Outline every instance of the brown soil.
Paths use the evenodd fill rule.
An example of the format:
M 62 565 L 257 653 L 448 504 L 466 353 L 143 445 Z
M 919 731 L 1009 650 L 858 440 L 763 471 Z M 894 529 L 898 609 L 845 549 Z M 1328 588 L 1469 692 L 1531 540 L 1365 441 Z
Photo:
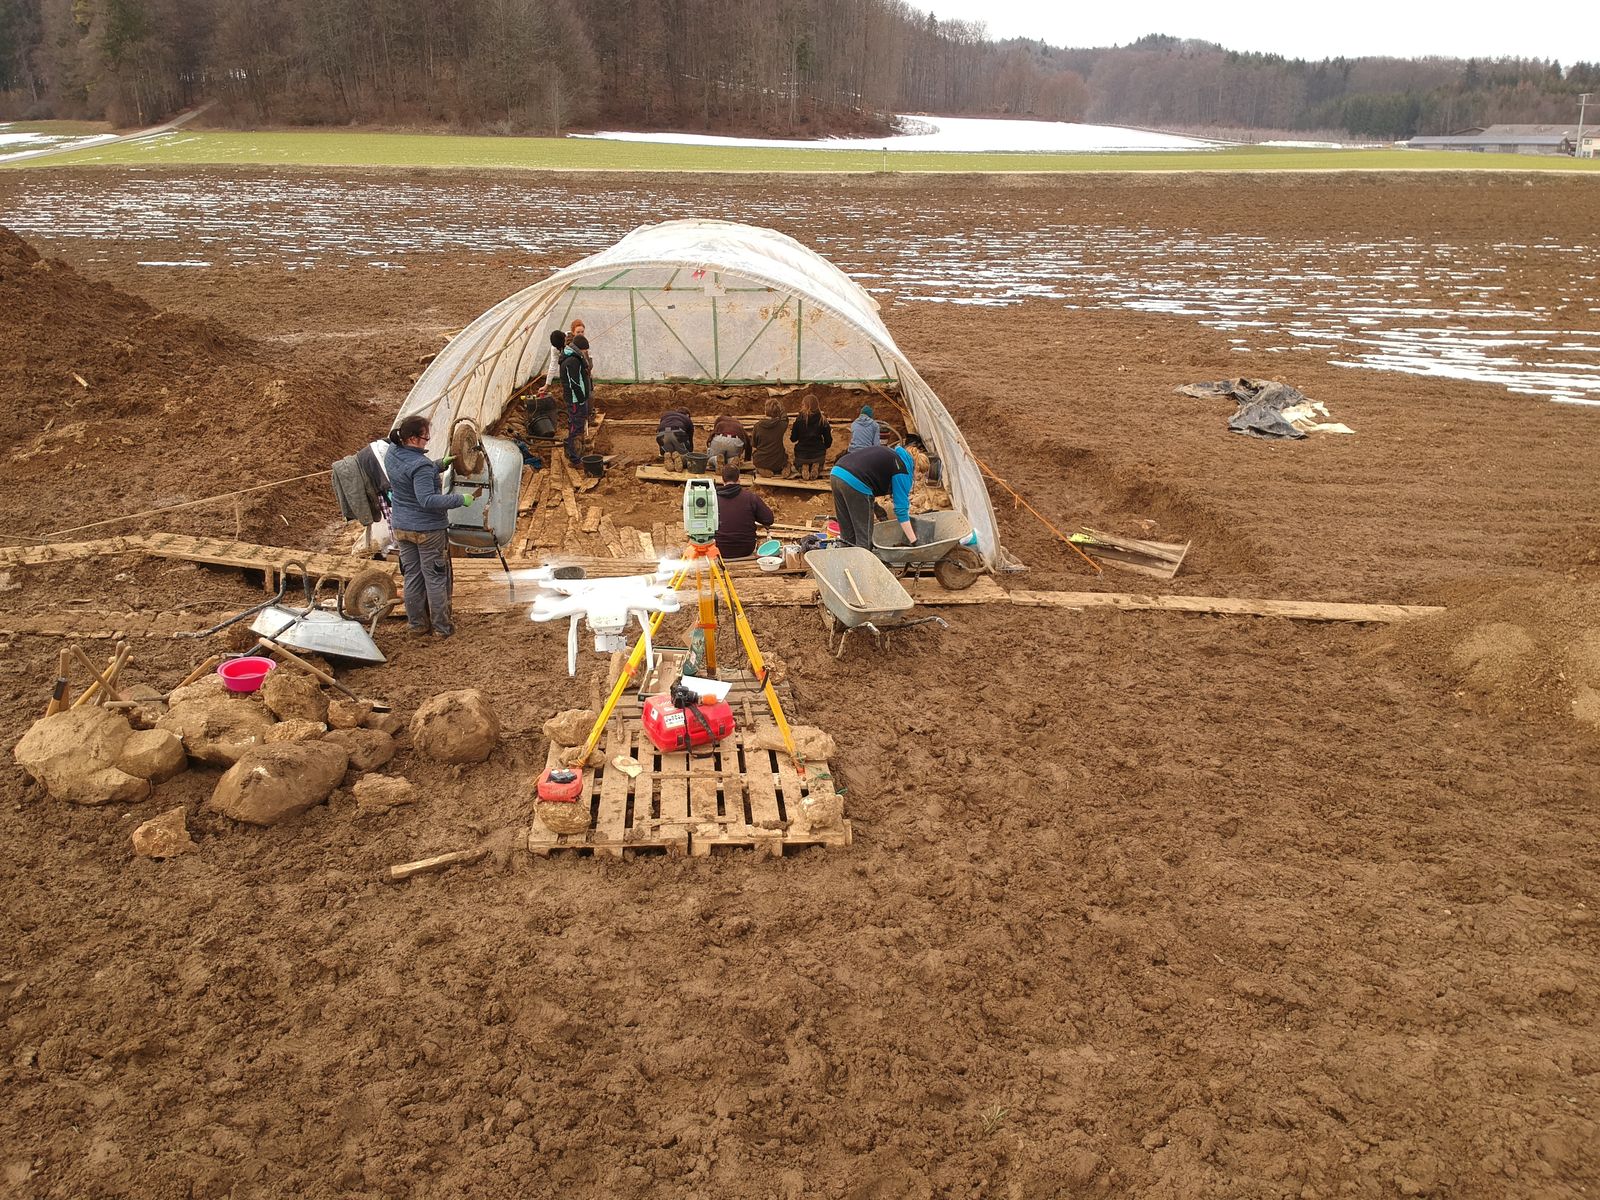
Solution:
M 988 606 L 948 611 L 949 631 L 909 631 L 888 654 L 827 655 L 814 612 L 757 610 L 758 636 L 785 660 L 801 718 L 835 736 L 856 846 L 779 860 L 539 860 L 511 852 L 553 712 L 589 703 L 591 680 L 565 677 L 565 634 L 509 614 L 467 618 L 449 643 L 384 636 L 393 663 L 345 677 L 406 713 L 441 688 L 482 687 L 498 709 L 507 740 L 482 767 L 435 767 L 404 753 L 384 769 L 418 784 L 416 805 L 362 817 L 347 794 L 273 830 L 245 829 L 200 808 L 219 773 L 191 769 L 132 812 L 69 809 L 0 770 L 9 819 L 0 833 L 2 1176 L 26 1196 L 831 1196 L 1577 1197 L 1600 1181 L 1598 739 L 1554 706 L 1463 704 L 1456 650 L 1477 626 L 1529 624 L 1525 595 L 1587 603 L 1595 585 L 1597 415 L 1477 385 L 1339 369 L 1311 351 L 1249 356 L 1182 318 L 1031 303 L 998 310 L 889 304 L 887 324 L 993 467 L 1057 522 L 1196 541 L 1174 591 L 1458 605 L 1463 623 L 1398 630 Z M 357 371 L 364 394 L 398 396 L 438 338 L 527 281 L 527 266 L 415 257 L 403 273 L 239 267 L 181 278 L 132 265 L 163 250 L 118 243 L 96 277 L 252 333 L 244 360 L 279 378 L 283 355 L 306 380 Z M 1352 243 L 1396 227 L 1433 229 L 1483 253 L 1594 221 L 1595 197 L 1527 188 L 1442 180 L 1224 187 L 1175 179 L 1067 189 L 1097 211 L 1135 210 L 1152 226 L 1267 231 L 1310 225 Z M 22 571 L 1 604 L 243 604 L 253 593 L 233 574 L 141 561 Z M 1278 446 L 1230 436 L 1216 407 L 1170 395 L 1174 385 L 1242 373 L 1294 382 L 1359 432 Z M 45 700 L 58 645 L 22 636 L 0 652 L 0 744 L 12 745 Z M 996 495 L 1004 535 L 1038 587 L 1147 588 L 1142 576 L 1086 577 L 1030 516 Z M 168 863 L 133 858 L 128 834 L 140 821 L 183 803 L 198 849 Z M 497 850 L 484 865 L 385 887 L 382 867 L 486 841 Z M 191 644 L 138 645 L 133 678 L 170 686 L 199 653 Z M 1568 616 L 1529 627 L 1588 662 L 1596 621 L 1572 602 Z M 165 486 L 147 454 L 116 455 L 130 487 Z M 184 447 L 206 438 L 150 415 L 139 437 Z M 319 443 L 278 466 L 314 470 L 333 451 Z M 1581 295 L 1583 265 L 1538 286 Z M 34 478 L 30 460 L 0 466 L 0 486 Z M 333 524 L 322 484 L 296 502 Z M 916 195 L 886 184 L 881 204 L 916 204 Z
M 0 227 L 0 390 L 10 399 L 0 414 L 0 441 L 10 448 L 3 478 L 19 499 L 9 533 L 36 536 L 117 516 L 176 504 L 298 474 L 293 464 L 342 456 L 363 443 L 360 425 L 380 423 L 347 400 L 355 390 L 353 376 L 336 368 L 307 372 L 212 319 L 159 311 L 141 299 L 78 273 L 66 262 L 41 258 L 23 239 Z M 238 527 L 250 538 L 305 537 L 320 524 L 317 509 L 292 492 L 243 497 Z M 186 512 L 182 519 L 200 533 L 234 532 L 234 506 L 228 505 Z M 141 528 L 138 523 L 118 523 L 113 534 Z

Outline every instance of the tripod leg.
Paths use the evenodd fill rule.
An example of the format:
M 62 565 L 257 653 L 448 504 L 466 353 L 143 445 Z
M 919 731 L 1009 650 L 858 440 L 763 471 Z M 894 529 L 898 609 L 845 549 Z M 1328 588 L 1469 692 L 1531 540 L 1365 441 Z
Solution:
M 786 749 L 796 766 L 797 773 L 804 778 L 806 765 L 796 748 L 791 729 L 770 679 L 760 650 L 726 568 L 717 560 L 712 560 L 713 583 L 721 589 L 729 608 L 734 614 L 736 630 L 750 662 L 751 670 L 760 683 L 770 711 L 780 731 Z

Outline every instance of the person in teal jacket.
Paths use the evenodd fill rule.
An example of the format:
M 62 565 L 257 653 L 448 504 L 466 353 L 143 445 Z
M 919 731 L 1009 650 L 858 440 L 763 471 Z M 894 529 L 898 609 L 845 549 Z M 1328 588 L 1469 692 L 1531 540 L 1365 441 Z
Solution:
M 909 502 L 915 476 L 914 460 L 906 447 L 872 446 L 848 451 L 835 462 L 830 475 L 831 489 L 842 539 L 848 544 L 870 549 L 873 524 L 873 502 L 876 497 L 888 497 L 909 545 L 916 543 L 916 534 L 910 520 Z

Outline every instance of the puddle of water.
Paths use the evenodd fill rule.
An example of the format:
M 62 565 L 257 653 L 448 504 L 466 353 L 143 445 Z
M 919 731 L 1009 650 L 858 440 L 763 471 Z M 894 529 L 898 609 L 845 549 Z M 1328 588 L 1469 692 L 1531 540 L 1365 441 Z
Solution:
M 0 215 L 0 223 L 47 243 L 131 243 L 172 254 L 141 261 L 145 266 L 270 265 L 288 270 L 353 265 L 396 271 L 413 255 L 452 254 L 469 263 L 531 257 L 568 261 L 605 247 L 642 222 L 717 214 L 794 232 L 876 294 L 912 301 L 993 307 L 1046 298 L 1068 309 L 1124 309 L 1178 314 L 1238 336 L 1232 349 L 1258 352 L 1312 345 L 1338 365 L 1481 381 L 1563 402 L 1600 404 L 1600 312 L 1591 299 L 1600 289 L 1600 244 L 1503 243 L 1480 249 L 1402 238 L 1341 242 L 1310 235 L 1295 240 L 1150 228 L 1128 213 L 1115 225 L 1079 224 L 1047 197 L 1011 196 L 1003 228 L 980 196 L 921 194 L 901 209 L 870 197 L 785 196 L 697 190 L 531 188 L 521 180 L 467 182 L 244 178 L 132 172 L 91 185 L 19 183 Z M 89 249 L 89 261 L 110 259 L 109 251 Z

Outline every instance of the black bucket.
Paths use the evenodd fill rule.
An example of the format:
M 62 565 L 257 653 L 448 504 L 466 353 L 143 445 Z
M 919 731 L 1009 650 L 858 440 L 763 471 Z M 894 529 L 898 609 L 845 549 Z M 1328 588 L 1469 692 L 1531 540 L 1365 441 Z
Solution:
M 689 452 L 683 455 L 685 471 L 690 474 L 705 473 L 708 469 L 708 457 L 705 453 Z
M 581 461 L 585 474 L 597 478 L 603 477 L 605 470 L 605 464 L 603 456 L 597 454 L 583 455 Z

